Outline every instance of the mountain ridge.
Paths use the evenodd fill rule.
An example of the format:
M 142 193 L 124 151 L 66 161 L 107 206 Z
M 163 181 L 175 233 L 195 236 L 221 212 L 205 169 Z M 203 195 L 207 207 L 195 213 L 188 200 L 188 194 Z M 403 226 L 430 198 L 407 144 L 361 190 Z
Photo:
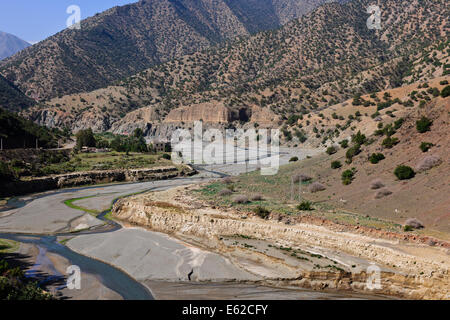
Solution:
M 52 126 L 69 126 L 75 128 L 92 127 L 99 131 L 108 130 L 129 112 L 144 107 L 151 107 L 162 121 L 172 109 L 213 101 L 224 104 L 235 112 L 250 112 L 256 106 L 273 112 L 285 120 L 291 115 L 301 115 L 311 111 L 318 112 L 322 109 L 348 99 L 358 93 L 366 93 L 401 86 L 411 66 L 411 59 L 429 45 L 447 39 L 446 9 L 443 1 L 408 2 L 408 6 L 393 0 L 382 1 L 385 23 L 383 30 L 369 30 L 366 25 L 368 0 L 355 0 L 342 5 L 334 3 L 323 5 L 304 17 L 290 22 L 278 30 L 262 32 L 248 38 L 239 39 L 152 67 L 112 86 L 86 93 L 55 98 L 48 102 L 53 107 L 42 110 L 33 110 L 29 116 L 40 123 Z
M 90 91 L 106 86 L 115 81 L 128 77 L 149 67 L 208 47 L 221 41 L 239 36 L 246 36 L 253 32 L 274 28 L 273 22 L 264 15 L 258 20 L 254 14 L 255 8 L 263 8 L 268 16 L 279 15 L 278 21 L 286 21 L 290 17 L 303 14 L 329 0 L 275 0 L 251 1 L 259 6 L 246 6 L 239 5 L 250 0 L 164 0 L 150 1 L 142 0 L 136 3 L 114 8 L 81 21 L 82 30 L 64 30 L 5 61 L 0 68 L 0 74 L 17 85 L 27 95 L 36 100 L 43 100 L 67 94 Z M 285 7 L 297 9 L 285 12 Z M 228 4 L 232 4 L 233 11 Z M 240 15 L 239 19 L 234 12 Z

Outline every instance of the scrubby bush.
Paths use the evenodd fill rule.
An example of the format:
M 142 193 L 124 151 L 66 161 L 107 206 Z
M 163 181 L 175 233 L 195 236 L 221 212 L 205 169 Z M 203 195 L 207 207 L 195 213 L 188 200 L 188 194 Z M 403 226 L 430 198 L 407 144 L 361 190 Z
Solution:
M 13 171 L 8 164 L 2 161 L 0 161 L 0 182 L 12 181 L 15 180 L 15 175 Z
M 297 157 L 293 157 L 288 161 L 291 162 L 295 162 L 299 161 L 299 158 Z
M 406 224 L 403 228 L 403 229 L 405 232 L 409 232 L 414 230 L 411 226 L 407 225 Z
M 228 196 L 232 194 L 233 192 L 229 189 L 225 189 L 221 190 L 218 194 L 220 196 Z
M 379 199 L 383 198 L 392 194 L 392 192 L 390 190 L 386 189 L 381 189 L 383 190 L 379 190 L 375 195 L 375 199 Z
M 369 157 L 369 161 L 373 164 L 377 164 L 381 161 L 385 159 L 385 156 L 381 153 L 374 153 Z
M 385 187 L 385 186 L 381 179 L 377 179 L 373 181 L 372 180 L 370 188 L 373 190 L 381 189 L 381 188 Z
M 361 153 L 361 146 L 359 144 L 355 144 L 354 146 L 349 149 L 348 150 L 346 153 L 346 157 L 349 162 L 351 162 L 355 156 Z
M 450 97 L 450 85 L 447 85 L 441 92 L 441 96 L 444 98 L 448 97 L 449 95 Z
M 269 217 L 270 213 L 270 211 L 260 206 L 259 206 L 252 210 L 258 216 L 263 219 L 267 219 Z
M 390 149 L 392 148 L 399 143 L 399 139 L 398 138 L 389 136 L 390 137 L 385 138 L 382 143 L 382 146 L 388 149 Z
M 420 146 L 421 151 L 425 153 L 426 152 L 434 146 L 434 144 L 426 142 L 422 142 Z
M 304 174 L 297 174 L 293 176 L 293 183 L 306 182 L 313 180 L 311 179 L 313 178 L 309 176 Z
M 328 155 L 332 155 L 336 153 L 337 151 L 336 147 L 332 146 L 331 146 L 327 148 L 326 152 Z
M 233 198 L 233 202 L 239 204 L 245 204 L 249 202 L 249 200 L 247 196 L 245 195 L 238 195 Z
M 405 227 L 407 227 L 407 226 L 413 229 L 420 229 L 424 228 L 424 227 L 423 223 L 419 220 L 415 218 L 408 218 L 405 223 Z
M 231 184 L 233 183 L 233 179 L 230 177 L 226 177 L 222 179 L 222 182 L 225 184 Z
M 347 185 L 351 184 L 354 179 L 354 174 L 355 176 L 356 170 L 354 169 L 350 170 L 347 170 L 343 172 L 341 177 L 343 185 Z
M 414 178 L 415 174 L 414 170 L 411 167 L 407 166 L 401 165 L 397 167 L 394 172 L 395 176 L 400 180 L 406 180 Z
M 331 164 L 331 168 L 334 169 L 338 169 L 342 167 L 342 163 L 339 161 L 333 161 Z
M 416 127 L 418 132 L 420 133 L 424 133 L 430 130 L 431 127 L 433 123 L 433 121 L 424 116 L 420 119 L 421 120 L 416 121 Z
M 314 193 L 326 190 L 326 187 L 322 184 L 318 182 L 314 182 L 316 183 L 311 184 L 308 189 L 309 189 L 309 192 Z
M 171 155 L 167 154 L 163 154 L 162 157 L 163 159 L 167 160 L 171 160 Z
M 366 136 L 359 131 L 358 132 L 358 133 L 352 137 L 352 142 L 354 142 L 356 144 L 360 145 L 364 144 L 367 140 Z
M 346 140 L 341 141 L 340 144 L 343 149 L 349 148 L 348 147 L 348 145 L 349 141 L 345 139 Z
M 297 207 L 298 210 L 301 211 L 310 211 L 314 210 L 312 204 L 312 202 L 308 201 L 302 201 L 302 203 L 300 203 Z
M 424 158 L 417 164 L 416 169 L 417 172 L 422 172 L 427 171 L 435 167 L 439 166 L 442 162 L 441 158 L 438 156 L 434 155 L 432 156 L 428 156 Z
M 252 201 L 260 201 L 264 200 L 263 196 L 259 194 L 255 194 L 251 196 L 250 199 Z

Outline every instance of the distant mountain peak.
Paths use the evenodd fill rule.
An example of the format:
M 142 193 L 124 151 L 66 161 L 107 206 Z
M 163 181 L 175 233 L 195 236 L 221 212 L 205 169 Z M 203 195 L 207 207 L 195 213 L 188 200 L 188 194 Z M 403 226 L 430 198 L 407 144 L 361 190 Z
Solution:
M 0 60 L 2 60 L 13 55 L 18 52 L 30 46 L 31 46 L 31 44 L 21 39 L 14 35 L 4 32 L 0 31 Z

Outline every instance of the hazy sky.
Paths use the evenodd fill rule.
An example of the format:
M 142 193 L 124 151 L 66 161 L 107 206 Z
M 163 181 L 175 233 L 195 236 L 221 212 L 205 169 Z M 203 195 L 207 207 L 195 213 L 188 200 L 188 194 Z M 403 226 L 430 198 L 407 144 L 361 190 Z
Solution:
M 2 31 L 13 34 L 26 41 L 34 43 L 44 39 L 66 28 L 66 21 L 70 15 L 65 12 L 70 5 L 78 5 L 81 10 L 81 18 L 83 19 L 112 7 L 129 3 L 136 2 L 138 0 L 0 0 L 0 31 Z

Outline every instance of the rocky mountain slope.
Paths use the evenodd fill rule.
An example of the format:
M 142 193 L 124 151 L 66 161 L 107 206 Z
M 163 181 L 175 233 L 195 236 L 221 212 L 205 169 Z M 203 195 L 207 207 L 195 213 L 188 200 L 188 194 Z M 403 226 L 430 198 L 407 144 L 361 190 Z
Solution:
M 12 111 L 19 111 L 25 109 L 34 105 L 36 102 L 26 96 L 12 83 L 0 75 L 0 107 Z
M 76 92 L 90 91 L 110 84 L 115 81 L 128 77 L 149 67 L 208 47 L 221 41 L 239 36 L 246 36 L 255 32 L 275 28 L 288 21 L 310 11 L 327 0 L 158 0 L 142 0 L 136 3 L 111 9 L 81 22 L 81 30 L 65 30 L 7 60 L 5 65 L 0 67 L 0 73 L 15 83 L 29 96 L 38 100 L 42 100 Z
M 31 46 L 31 44 L 11 34 L 6 33 L 0 31 L 0 60 L 2 60 L 13 55 L 18 52 L 30 46 Z
M 443 1 L 404 1 L 384 0 L 379 2 L 382 8 L 382 30 L 369 30 L 366 25 L 369 16 L 365 10 L 372 3 L 368 0 L 356 0 L 343 4 L 333 3 L 324 5 L 298 20 L 294 20 L 278 30 L 265 32 L 179 58 L 143 71 L 113 86 L 87 93 L 71 95 L 53 99 L 49 102 L 50 108 L 30 110 L 28 117 L 47 126 L 68 126 L 75 129 L 91 127 L 99 131 L 108 130 L 127 114 L 142 107 L 151 108 L 153 113 L 162 121 L 175 109 L 193 107 L 197 105 L 207 103 L 228 108 L 231 112 L 242 116 L 234 119 L 244 123 L 252 119 L 251 112 L 257 107 L 286 121 L 292 115 L 301 115 L 316 112 L 352 97 L 358 93 L 362 94 L 400 86 L 405 82 L 415 61 L 432 45 L 444 47 L 439 48 L 440 55 L 448 56 L 448 10 Z M 446 67 L 442 65 L 433 72 L 444 74 Z M 419 79 L 420 75 L 410 81 Z

